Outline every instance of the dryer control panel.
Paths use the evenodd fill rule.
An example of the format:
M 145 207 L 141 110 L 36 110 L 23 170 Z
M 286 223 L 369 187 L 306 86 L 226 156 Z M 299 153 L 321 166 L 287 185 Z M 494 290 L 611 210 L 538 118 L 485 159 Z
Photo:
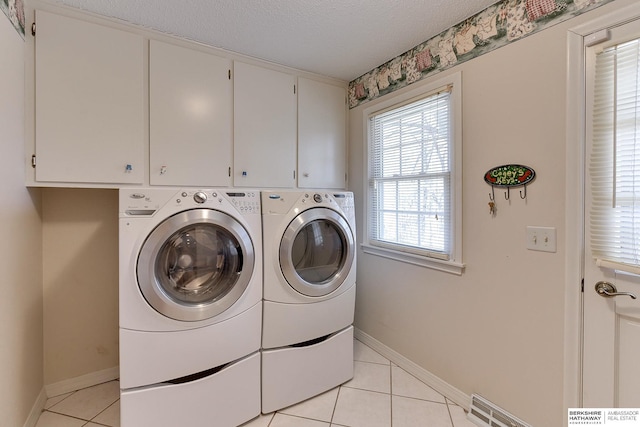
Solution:
M 342 210 L 347 219 L 355 225 L 355 207 L 354 196 L 352 192 L 336 192 L 332 194 L 337 204 Z

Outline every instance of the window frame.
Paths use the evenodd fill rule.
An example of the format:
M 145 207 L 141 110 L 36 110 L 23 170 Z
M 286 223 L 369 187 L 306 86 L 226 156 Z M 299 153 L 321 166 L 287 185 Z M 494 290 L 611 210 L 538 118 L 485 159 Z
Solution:
M 449 273 L 459 275 L 463 273 L 465 265 L 462 261 L 462 101 L 462 81 L 461 72 L 456 72 L 440 78 L 422 83 L 416 83 L 417 87 L 386 98 L 372 106 L 363 110 L 364 144 L 364 183 L 364 217 L 365 223 L 363 241 L 361 248 L 365 253 Z M 435 94 L 447 86 L 451 87 L 450 107 L 452 142 L 450 149 L 451 168 L 450 201 L 450 213 L 451 217 L 450 238 L 451 247 L 450 256 L 448 260 L 429 255 L 428 251 L 413 250 L 398 244 L 379 242 L 371 240 L 370 221 L 370 191 L 369 184 L 371 177 L 371 169 L 370 158 L 372 154 L 369 121 L 371 116 L 406 105 L 414 100 L 418 100 Z
M 629 219 L 622 210 L 622 205 L 618 200 L 618 174 L 617 163 L 621 160 L 636 160 L 636 154 L 627 154 L 622 157 L 618 156 L 618 143 L 625 140 L 624 136 L 619 139 L 618 135 L 630 127 L 637 128 L 637 114 L 633 126 L 619 126 L 618 113 L 631 110 L 637 113 L 638 88 L 637 81 L 633 91 L 618 90 L 619 84 L 625 79 L 618 79 L 616 54 L 628 55 L 628 45 L 635 51 L 635 64 L 640 50 L 640 34 L 630 33 L 599 44 L 587 46 L 587 54 L 589 71 L 586 91 L 588 104 L 586 108 L 589 144 L 586 179 L 591 181 L 591 210 L 589 214 L 592 218 L 588 237 L 592 254 L 597 266 L 611 269 L 633 275 L 640 275 L 640 266 L 634 237 L 634 245 L 622 244 L 622 236 L 632 234 L 637 220 Z M 617 108 L 620 95 L 630 95 L 635 92 L 634 107 Z M 637 197 L 620 198 L 627 201 L 626 206 L 638 207 Z M 590 170 L 598 170 L 598 179 L 594 179 Z M 635 67 L 635 80 L 639 70 Z M 611 80 L 604 79 L 599 72 L 603 74 Z M 606 239 L 601 238 L 603 234 L 608 235 Z

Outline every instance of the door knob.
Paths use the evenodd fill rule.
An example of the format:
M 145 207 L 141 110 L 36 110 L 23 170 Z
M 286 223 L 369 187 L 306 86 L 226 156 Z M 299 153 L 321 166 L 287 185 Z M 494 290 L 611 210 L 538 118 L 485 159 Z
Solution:
M 612 284 L 608 282 L 604 281 L 596 282 L 595 288 L 596 292 L 601 296 L 605 297 L 628 296 L 634 299 L 638 299 L 633 293 L 625 292 L 618 292 L 616 287 Z

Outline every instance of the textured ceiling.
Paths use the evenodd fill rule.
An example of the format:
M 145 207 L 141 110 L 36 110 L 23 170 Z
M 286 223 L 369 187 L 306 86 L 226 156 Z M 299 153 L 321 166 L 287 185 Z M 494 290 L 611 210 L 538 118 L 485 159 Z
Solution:
M 491 5 L 498 0 L 185 0 L 57 0 L 58 3 L 126 21 L 249 56 L 324 75 L 350 81 L 410 49 Z

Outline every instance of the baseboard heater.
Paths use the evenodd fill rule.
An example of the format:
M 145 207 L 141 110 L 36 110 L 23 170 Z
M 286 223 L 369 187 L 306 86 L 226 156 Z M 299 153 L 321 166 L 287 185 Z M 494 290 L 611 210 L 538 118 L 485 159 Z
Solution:
M 470 410 L 468 414 L 468 419 L 477 425 L 483 427 L 531 427 L 531 426 L 485 399 L 473 393 L 472 397 Z

